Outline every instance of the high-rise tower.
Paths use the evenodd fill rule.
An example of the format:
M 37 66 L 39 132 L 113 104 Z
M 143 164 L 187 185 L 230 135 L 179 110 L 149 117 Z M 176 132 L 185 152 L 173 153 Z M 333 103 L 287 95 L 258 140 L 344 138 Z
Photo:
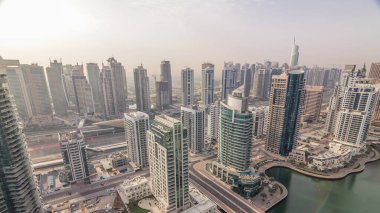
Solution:
M 95 107 L 95 112 L 98 113 L 103 113 L 103 105 L 100 90 L 100 70 L 98 64 L 94 63 L 87 63 L 87 75 L 89 83 L 90 84 L 93 98 Z
M 251 155 L 253 126 L 253 118 L 252 114 L 248 109 L 248 99 L 243 94 L 243 87 L 240 87 L 232 92 L 228 97 L 227 103 L 223 102 L 220 105 L 219 141 L 219 152 L 218 157 L 221 164 L 235 169 L 241 171 L 248 170 Z
M 304 88 L 304 71 L 298 70 L 294 70 L 287 73 L 272 76 L 272 84 L 269 102 L 269 109 L 268 128 L 266 144 L 266 150 L 276 154 L 279 154 L 286 157 L 296 144 L 297 137 L 301 122 L 300 122 L 302 113 L 300 108 L 303 104 Z
M 298 65 L 299 55 L 299 47 L 297 44 L 296 46 L 295 39 L 294 37 L 294 41 L 291 54 L 290 63 L 290 67 L 294 67 Z
M 226 100 L 229 94 L 231 94 L 233 90 L 237 88 L 239 83 L 238 78 L 239 77 L 238 75 L 239 73 L 235 68 L 232 63 L 225 63 L 222 72 L 222 95 L 221 99 L 224 100 Z
M 149 114 L 150 110 L 150 94 L 149 83 L 149 79 L 147 75 L 147 70 L 141 65 L 134 69 L 134 76 L 135 88 L 136 100 L 137 110 L 145 112 Z
M 162 212 L 179 212 L 189 207 L 190 203 L 189 198 L 188 158 L 188 151 L 187 130 L 182 128 L 181 121 L 175 119 L 165 115 L 159 115 L 152 121 L 151 128 L 147 133 L 149 158 L 150 175 L 152 187 L 152 193 L 158 202 L 158 206 Z
M 214 65 L 210 63 L 203 63 L 202 66 L 202 100 L 203 104 L 207 106 L 213 103 L 214 101 Z
M 160 66 L 161 70 L 161 81 L 166 81 L 168 85 L 168 91 L 169 93 L 168 100 L 163 102 L 169 102 L 169 105 L 173 104 L 172 103 L 172 83 L 171 68 L 170 61 L 164 61 L 166 60 L 162 61 Z
M 122 64 L 118 62 L 114 58 L 110 58 L 106 61 L 108 61 L 108 66 L 103 65 L 102 70 L 100 74 L 100 82 L 102 98 L 104 103 L 104 113 L 106 117 L 118 117 L 124 113 L 128 107 L 126 102 L 127 98 L 127 89 L 126 76 L 124 68 Z
M 18 116 L 13 106 L 8 90 L 7 80 L 5 75 L 0 75 L 0 130 L 0 212 L 9 212 L 14 213 L 19 212 L 38 213 L 42 212 L 40 196 L 39 191 L 37 187 L 36 180 L 33 174 L 33 170 L 28 152 L 24 134 L 18 122 Z
M 181 76 L 182 94 L 182 105 L 185 106 L 190 106 L 194 104 L 194 70 L 189 68 L 186 68 L 181 71 Z
M 62 63 L 57 61 L 57 60 L 52 61 L 54 62 L 50 62 L 50 66 L 46 68 L 46 72 L 51 95 L 55 113 L 57 115 L 65 115 L 67 114 L 69 99 L 68 101 L 68 96 L 66 92 L 65 86 L 65 82 L 63 74 L 63 68 Z
M 148 166 L 148 151 L 147 136 L 147 132 L 149 129 L 149 117 L 146 113 L 140 112 L 131 112 L 124 114 L 125 134 L 127 145 L 128 155 L 130 159 L 136 166 L 141 168 Z
M 190 106 L 188 107 L 181 107 L 181 121 L 184 129 L 187 129 L 188 135 L 189 150 L 194 154 L 202 152 L 204 148 L 205 130 L 205 110 L 197 106 Z

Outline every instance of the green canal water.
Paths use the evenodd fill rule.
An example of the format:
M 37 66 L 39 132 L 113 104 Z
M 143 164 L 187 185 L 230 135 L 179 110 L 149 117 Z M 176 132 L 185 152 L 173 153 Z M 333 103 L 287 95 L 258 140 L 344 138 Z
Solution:
M 289 193 L 287 198 L 268 211 L 271 213 L 320 213 L 380 213 L 380 160 L 377 161 L 367 164 L 365 170 L 360 173 L 352 174 L 340 180 L 335 180 L 331 181 L 308 177 L 285 168 L 276 167 L 271 169 L 266 172 L 269 177 L 270 175 L 287 187 Z

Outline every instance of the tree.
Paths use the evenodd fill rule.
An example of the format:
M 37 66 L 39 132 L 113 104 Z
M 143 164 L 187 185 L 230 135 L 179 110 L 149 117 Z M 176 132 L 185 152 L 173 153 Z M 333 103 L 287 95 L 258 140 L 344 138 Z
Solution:
M 263 199 L 264 201 L 266 199 L 267 195 L 265 192 L 261 193 L 260 195 Z

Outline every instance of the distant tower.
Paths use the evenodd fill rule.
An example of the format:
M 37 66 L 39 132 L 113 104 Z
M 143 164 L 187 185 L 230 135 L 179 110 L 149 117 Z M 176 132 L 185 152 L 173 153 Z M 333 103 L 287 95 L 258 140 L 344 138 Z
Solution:
M 270 86 L 270 82 L 271 74 L 269 69 L 259 69 L 254 72 L 253 90 L 253 96 L 258 98 L 261 100 L 267 100 L 268 98 Z
M 180 212 L 186 209 L 190 206 L 189 193 L 188 155 L 188 149 L 187 130 L 182 128 L 181 121 L 175 119 L 165 115 L 159 115 L 152 121 L 150 130 L 147 133 L 151 187 L 153 196 L 158 200 L 158 206 L 162 212 Z
M 156 109 L 159 110 L 164 110 L 169 108 L 170 106 L 170 89 L 169 82 L 167 81 L 157 81 L 155 82 L 156 96 Z
M 202 152 L 204 148 L 205 130 L 205 110 L 196 106 L 189 107 L 191 106 L 187 107 L 181 107 L 181 121 L 184 129 L 187 129 L 188 133 L 189 150 L 194 154 L 196 154 Z
M 33 170 L 28 152 L 24 134 L 18 122 L 18 116 L 11 99 L 8 89 L 6 76 L 1 74 L 0 79 L 0 152 L 0 212 L 23 212 L 38 213 L 42 212 L 40 194 L 36 183 L 36 179 L 33 174 Z
M 91 87 L 86 78 L 86 76 L 72 76 L 72 81 L 74 93 L 75 100 L 74 103 L 75 103 L 78 114 L 83 115 L 83 114 L 94 113 L 95 111 L 95 107 L 92 94 Z
M 95 112 L 100 114 L 103 113 L 103 105 L 100 90 L 100 78 L 99 80 L 100 74 L 100 70 L 98 64 L 94 63 L 87 63 L 87 73 L 89 84 L 90 84 L 94 102 L 95 108 Z
M 172 105 L 172 81 L 171 70 L 171 66 L 170 61 L 164 61 L 166 60 L 162 61 L 160 66 L 161 70 L 161 81 L 166 81 L 168 85 L 168 89 L 169 93 L 168 99 L 169 105 Z M 166 100 L 165 102 L 167 102 Z
M 182 95 L 182 105 L 185 106 L 189 106 L 193 105 L 194 101 L 194 70 L 189 68 L 186 68 L 182 70 L 181 75 Z
M 290 65 L 291 68 L 296 66 L 298 65 L 299 55 L 299 47 L 300 46 L 296 45 L 295 41 L 295 37 L 294 36 L 294 41 L 291 54 Z
M 142 168 L 148 166 L 148 147 L 146 134 L 149 129 L 149 117 L 146 113 L 140 112 L 132 112 L 130 113 L 125 113 L 124 115 L 125 131 L 125 135 L 128 148 L 128 155 L 131 161 L 138 167 Z
M 303 105 L 304 87 L 304 71 L 296 70 L 278 75 L 272 76 L 272 85 L 269 102 L 268 128 L 266 144 L 266 150 L 276 154 L 279 154 L 283 156 L 287 156 L 295 146 L 301 122 L 301 106 Z
M 220 107 L 220 102 L 216 101 L 218 102 L 212 103 L 214 104 L 209 105 L 209 112 L 207 121 L 208 123 L 207 127 L 208 135 L 209 142 L 217 142 L 219 138 L 219 132 L 218 134 L 219 126 Z
M 207 106 L 213 103 L 214 101 L 214 65 L 210 63 L 203 63 L 202 66 L 202 100 L 203 104 Z
M 118 62 L 114 58 L 110 58 L 106 61 L 108 61 L 108 66 L 103 65 L 100 75 L 100 80 L 101 92 L 104 103 L 104 113 L 106 117 L 120 117 L 126 110 L 128 106 L 126 101 L 127 99 L 127 87 L 125 70 L 122 64 Z
M 238 76 L 239 73 L 233 65 L 232 63 L 225 63 L 222 72 L 222 95 L 221 99 L 223 100 L 227 100 L 228 95 L 232 93 L 233 90 L 237 88 L 239 83 Z
M 65 115 L 67 115 L 68 105 L 69 102 L 65 87 L 65 82 L 63 74 L 63 67 L 61 62 L 57 62 L 57 60 L 52 61 L 54 62 L 50 62 L 50 66 L 46 68 L 46 72 L 48 81 L 53 104 L 54 108 L 55 114 L 60 116 Z
M 140 111 L 150 114 L 150 94 L 149 83 L 149 79 L 147 75 L 147 70 L 142 67 L 144 66 L 141 65 L 134 69 L 134 76 L 135 88 L 136 100 L 137 110 Z
M 220 107 L 219 139 L 219 152 L 218 157 L 221 164 L 235 169 L 241 171 L 248 170 L 251 156 L 253 124 L 253 118 L 252 114 L 248 109 L 248 98 L 243 96 L 244 92 L 242 86 L 231 93 L 228 97 L 227 102 L 221 102 Z

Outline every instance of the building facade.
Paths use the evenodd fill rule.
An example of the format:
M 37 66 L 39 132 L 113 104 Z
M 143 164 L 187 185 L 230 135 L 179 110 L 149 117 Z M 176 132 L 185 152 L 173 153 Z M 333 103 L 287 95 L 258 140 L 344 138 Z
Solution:
M 33 170 L 27 149 L 27 145 L 24 134 L 18 123 L 18 116 L 11 99 L 8 89 L 6 77 L 3 73 L 0 77 L 0 119 L 1 123 L 0 140 L 0 213 L 17 212 L 23 212 L 38 213 L 42 212 L 42 207 L 39 190 L 37 186 L 36 179 L 33 174 Z
M 342 104 L 341 109 L 337 114 L 336 126 L 334 134 L 334 142 L 343 143 L 341 144 L 359 147 L 362 146 L 367 136 L 368 131 L 371 121 L 372 117 L 372 113 L 374 109 L 378 99 L 378 93 L 375 88 L 370 84 L 354 84 L 356 85 L 347 88 L 344 92 Z
M 186 68 L 181 71 L 181 76 L 182 94 L 182 105 L 185 106 L 190 106 L 194 104 L 194 70 L 189 68 Z
M 310 86 L 306 85 L 305 88 L 305 95 L 303 107 L 302 106 L 303 110 L 302 120 L 305 121 L 309 121 L 311 122 L 316 121 L 319 119 L 319 115 L 320 115 L 323 98 L 323 86 Z
M 295 146 L 297 139 L 301 121 L 302 112 L 301 108 L 303 104 L 304 90 L 304 72 L 300 70 L 297 70 L 279 75 L 272 76 L 272 82 L 269 103 L 268 128 L 266 143 L 265 149 L 273 153 L 278 154 L 283 156 L 287 156 Z
M 219 140 L 219 130 L 220 106 L 220 102 L 217 101 L 209 106 L 209 110 L 207 122 L 207 131 L 209 143 L 217 143 Z
M 157 81 L 155 82 L 156 96 L 156 109 L 159 110 L 164 110 L 170 108 L 170 89 L 169 82 L 167 81 Z
M 270 71 L 269 69 L 265 69 L 261 68 L 257 70 L 256 70 L 254 74 L 253 89 L 253 97 L 255 97 L 261 100 L 267 100 L 268 98 L 269 91 L 270 87 L 270 80 L 271 76 Z
M 93 94 L 91 90 L 91 87 L 87 80 L 85 76 L 75 75 L 76 76 L 72 76 L 72 81 L 74 93 L 74 97 L 75 97 L 74 101 L 76 108 L 76 110 L 79 115 L 88 114 L 93 114 L 95 111 L 95 107 L 93 99 Z
M 134 80 L 135 86 L 136 102 L 137 110 L 140 111 L 150 114 L 150 94 L 149 83 L 149 79 L 147 75 L 147 70 L 141 65 L 134 69 Z
M 29 65 L 22 65 L 22 70 L 27 90 L 28 90 L 28 94 L 33 118 L 39 119 L 44 117 L 48 120 L 52 121 L 52 110 L 50 102 L 49 93 L 47 83 L 45 76 L 44 68 L 36 64 Z M 52 122 L 47 122 L 50 123 Z
M 127 145 L 128 154 L 130 161 L 134 163 L 137 167 L 141 168 L 149 166 L 148 155 L 147 132 L 149 129 L 150 124 L 149 123 L 149 117 L 146 113 L 140 112 L 132 112 L 130 113 L 125 113 L 124 116 L 125 130 L 125 134 Z
M 163 212 L 179 212 L 189 208 L 190 204 L 189 197 L 188 157 L 188 151 L 187 130 L 182 128 L 181 121 L 175 119 L 164 115 L 159 115 L 152 121 L 151 128 L 147 133 L 148 142 L 150 174 L 152 188 L 152 193 L 157 200 L 159 208 Z
M 219 162 L 225 166 L 241 171 L 247 170 L 248 169 L 251 156 L 253 125 L 253 118 L 252 114 L 248 109 L 248 99 L 242 96 L 244 92 L 242 86 L 233 92 L 228 98 L 227 102 L 221 102 L 220 107 L 219 139 L 219 150 L 218 156 Z
M 14 101 L 17 107 L 18 114 L 24 121 L 28 121 L 32 116 L 32 112 L 28 90 L 26 87 L 25 81 L 21 66 L 18 60 L 5 60 L 0 57 L 0 74 L 6 74 L 7 76 L 8 87 L 9 91 L 13 96 Z
M 191 153 L 195 154 L 200 153 L 204 150 L 205 144 L 205 110 L 197 106 L 194 106 L 190 107 L 181 107 L 181 119 L 182 125 L 185 130 L 187 128 L 189 149 Z

